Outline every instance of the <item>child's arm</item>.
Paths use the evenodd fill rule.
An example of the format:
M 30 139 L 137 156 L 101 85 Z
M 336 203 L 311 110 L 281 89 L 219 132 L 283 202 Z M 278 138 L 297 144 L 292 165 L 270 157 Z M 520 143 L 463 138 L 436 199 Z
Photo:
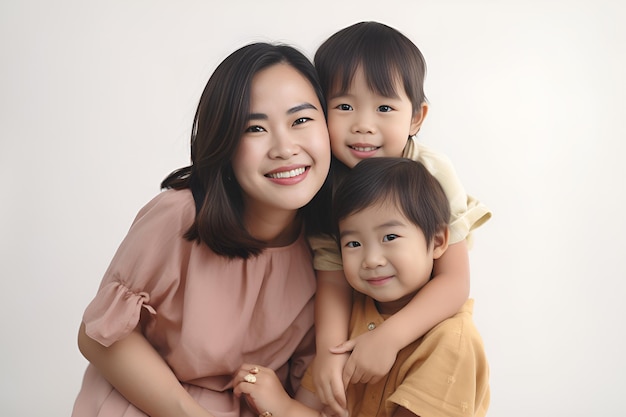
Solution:
M 183 416 L 196 417 L 213 417 L 211 413 L 202 408 L 188 393 L 180 383 L 172 371 L 145 338 L 137 329 L 124 338 L 107 347 L 92 339 L 85 332 L 85 325 L 81 324 L 78 337 L 79 348 L 81 352 L 126 399 L 148 415 L 155 417 Z
M 351 383 L 377 381 L 391 369 L 398 351 L 422 336 L 437 324 L 457 313 L 469 296 L 469 262 L 467 244 L 463 241 L 450 245 L 446 251 L 434 264 L 433 277 L 402 310 L 392 316 L 375 329 L 332 349 L 334 353 L 352 352 L 344 368 L 343 378 L 344 384 Z
M 331 353 L 329 349 L 342 343 L 347 340 L 352 301 L 352 289 L 345 278 L 342 270 L 336 271 L 317 271 L 317 285 L 315 305 L 316 355 L 312 368 L 313 379 L 317 395 L 321 402 L 331 408 L 335 413 L 340 414 L 346 407 L 345 389 L 342 380 L 342 374 L 348 355 L 340 355 Z

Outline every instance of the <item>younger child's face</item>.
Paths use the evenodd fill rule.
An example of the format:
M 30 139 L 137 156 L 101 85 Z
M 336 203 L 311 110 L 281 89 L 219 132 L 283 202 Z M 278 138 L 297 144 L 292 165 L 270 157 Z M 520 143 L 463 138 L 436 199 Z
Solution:
M 385 156 L 392 157 L 401 157 L 409 136 L 417 132 L 424 118 L 427 108 L 425 103 L 414 117 L 412 104 L 404 89 L 403 85 L 398 80 L 396 87 L 397 97 L 386 97 L 373 92 L 368 86 L 363 70 L 359 68 L 355 74 L 349 89 L 345 94 L 337 96 L 331 95 L 328 99 L 328 127 L 330 136 L 332 152 L 338 159 L 351 168 L 365 158 Z
M 393 202 L 382 202 L 350 215 L 339 223 L 341 251 L 345 275 L 350 285 L 356 290 L 369 296 L 378 301 L 379 310 L 383 313 L 393 314 L 411 300 L 417 291 L 429 281 L 435 259 L 441 256 L 447 247 L 447 235 L 445 231 L 440 232 L 431 242 L 427 242 L 421 229 L 406 218 Z

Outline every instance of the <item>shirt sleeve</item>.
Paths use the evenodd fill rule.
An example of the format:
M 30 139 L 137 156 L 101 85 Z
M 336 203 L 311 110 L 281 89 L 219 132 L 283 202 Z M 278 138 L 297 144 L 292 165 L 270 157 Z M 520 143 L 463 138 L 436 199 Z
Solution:
M 463 308 L 455 317 L 445 320 L 429 332 L 413 353 L 410 359 L 405 362 L 401 371 L 402 382 L 387 400 L 387 407 L 401 406 L 420 416 L 438 415 L 455 416 L 485 416 L 490 401 L 489 378 L 489 371 L 482 340 L 473 323 L 471 315 L 474 300 L 468 300 Z
M 450 232 L 450 244 L 457 243 L 465 239 L 471 244 L 471 232 L 491 218 L 492 213 L 485 205 L 475 198 L 467 194 L 451 162 L 446 156 L 410 139 L 404 151 L 404 156 L 422 163 L 440 183 L 450 203 L 451 215 L 449 228 Z
M 191 194 L 186 191 L 165 191 L 156 197 L 139 212 L 113 258 L 101 282 L 98 292 L 86 309 L 83 316 L 87 335 L 106 347 L 128 335 L 139 323 L 142 308 L 154 315 L 158 313 L 158 306 L 176 287 L 189 254 L 193 242 L 189 242 L 182 236 L 191 224 L 195 213 Z
M 341 255 L 336 241 L 332 236 L 326 234 L 320 235 L 309 237 L 309 245 L 310 245 L 314 255 L 314 266 L 315 270 L 328 271 L 336 271 L 343 270 Z

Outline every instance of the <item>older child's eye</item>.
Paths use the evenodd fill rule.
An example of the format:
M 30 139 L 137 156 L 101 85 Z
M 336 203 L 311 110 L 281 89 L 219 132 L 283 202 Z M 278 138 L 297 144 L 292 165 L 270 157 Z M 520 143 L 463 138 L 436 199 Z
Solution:
M 359 247 L 361 246 L 359 242 L 355 241 L 349 241 L 351 242 L 347 242 L 345 246 L 349 248 L 354 248 Z
M 349 111 L 353 110 L 352 106 L 348 104 L 341 104 L 335 107 L 338 109 L 344 111 Z
M 394 109 L 390 106 L 386 105 L 382 105 L 378 107 L 378 111 L 383 112 L 390 112 Z
M 296 119 L 293 124 L 295 127 L 295 125 L 299 125 L 307 122 L 313 119 L 306 117 L 302 117 L 297 119 Z
M 249 126 L 245 131 L 246 133 L 251 132 L 262 132 L 266 131 L 263 127 L 256 125 L 252 125 L 254 126 Z
M 398 235 L 394 234 L 388 234 L 383 237 L 383 242 L 387 242 L 392 241 L 399 237 Z

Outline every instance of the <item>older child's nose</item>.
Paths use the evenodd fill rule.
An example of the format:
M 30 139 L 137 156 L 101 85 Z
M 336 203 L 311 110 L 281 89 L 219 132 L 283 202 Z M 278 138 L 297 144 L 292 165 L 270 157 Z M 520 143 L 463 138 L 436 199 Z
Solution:
M 366 134 L 370 134 L 375 133 L 375 127 L 370 118 L 365 116 L 356 116 L 354 122 L 352 126 L 352 132 L 355 133 Z

